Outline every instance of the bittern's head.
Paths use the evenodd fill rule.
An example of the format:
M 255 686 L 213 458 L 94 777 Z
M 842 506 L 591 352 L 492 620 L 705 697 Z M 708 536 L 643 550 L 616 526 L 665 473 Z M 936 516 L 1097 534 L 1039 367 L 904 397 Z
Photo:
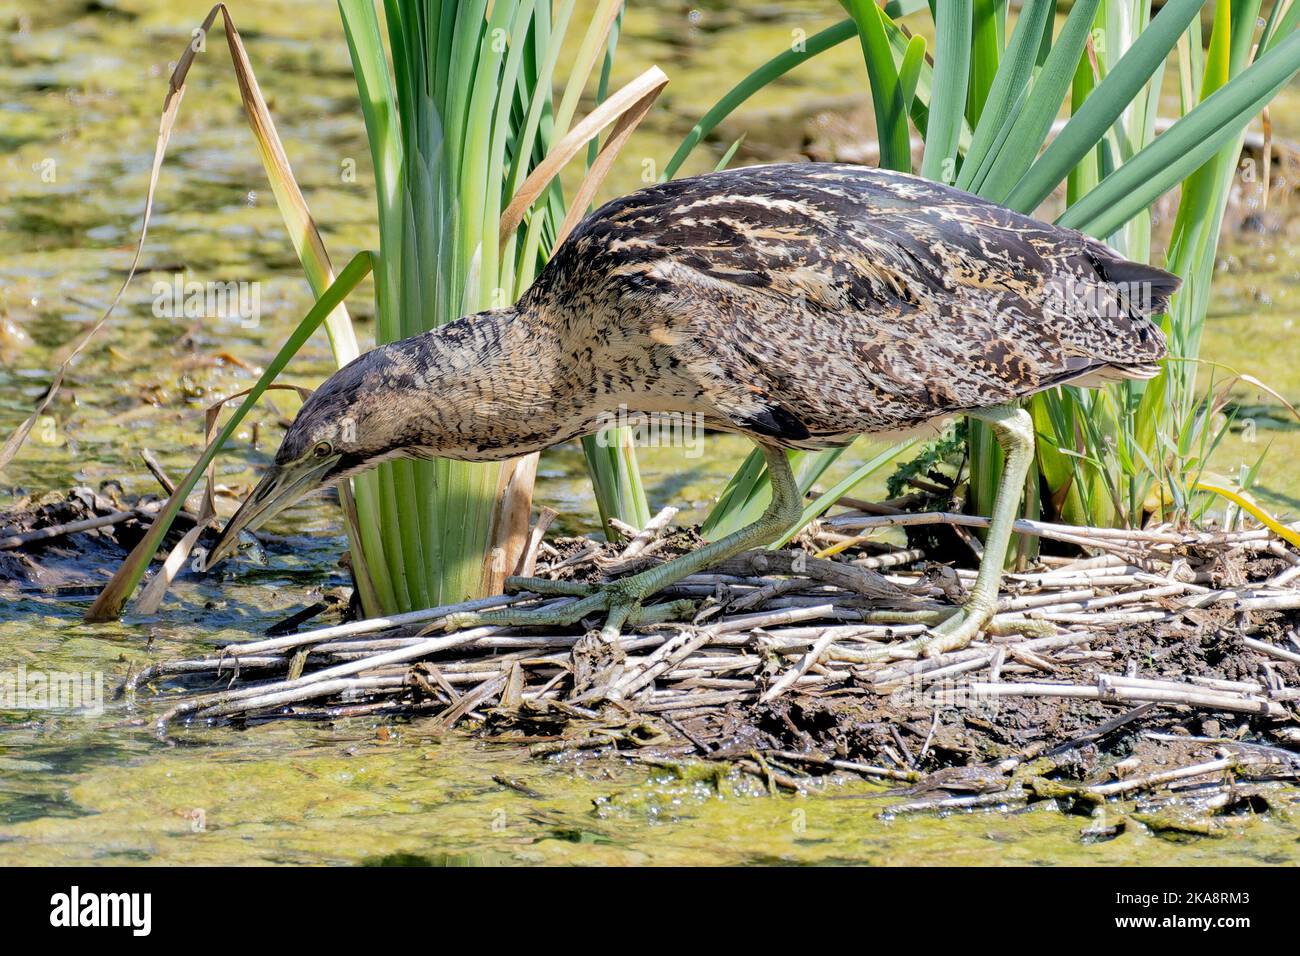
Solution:
M 225 527 L 206 561 L 208 568 L 235 549 L 241 530 L 252 530 L 303 497 L 386 459 L 422 453 L 418 412 L 421 402 L 427 403 L 429 382 L 422 372 L 418 352 L 407 343 L 396 343 L 370 351 L 334 374 L 303 404 L 282 442 L 270 468 Z

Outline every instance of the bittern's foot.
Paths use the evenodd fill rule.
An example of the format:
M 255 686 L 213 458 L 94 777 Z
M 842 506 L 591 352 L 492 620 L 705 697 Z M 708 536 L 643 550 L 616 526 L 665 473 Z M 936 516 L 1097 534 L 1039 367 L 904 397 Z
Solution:
M 980 632 L 988 627 L 994 616 L 995 608 L 972 601 L 967 604 L 932 628 L 930 632 L 922 641 L 921 651 L 924 656 L 932 657 L 942 653 L 966 647 Z
M 996 636 L 1018 634 L 1034 637 L 1052 636 L 1057 631 L 1050 622 L 1024 618 L 1010 618 L 996 619 L 994 606 L 972 600 L 957 610 L 878 612 L 869 615 L 867 620 L 871 623 L 924 624 L 932 628 L 929 633 L 908 644 L 909 649 L 918 650 L 927 657 L 966 647 L 980 632 Z
M 949 615 L 922 640 L 921 650 L 923 655 L 929 657 L 966 647 L 981 632 L 993 635 L 1018 634 L 1037 637 L 1050 636 L 1055 633 L 1055 627 L 1050 622 L 1023 618 L 995 620 L 995 607 L 971 600 L 958 611 Z
M 563 596 L 577 599 L 563 604 L 537 608 L 508 608 L 479 612 L 463 612 L 450 615 L 443 621 L 444 630 L 452 631 L 474 626 L 561 627 L 572 625 L 593 614 L 605 613 L 605 623 L 600 632 L 600 638 L 608 643 L 617 642 L 623 627 L 655 623 L 680 617 L 693 611 L 696 603 L 689 601 L 674 601 L 643 607 L 641 602 L 648 594 L 645 584 L 636 575 L 616 581 L 592 585 L 538 578 L 507 578 L 506 591 L 525 591 L 548 596 Z

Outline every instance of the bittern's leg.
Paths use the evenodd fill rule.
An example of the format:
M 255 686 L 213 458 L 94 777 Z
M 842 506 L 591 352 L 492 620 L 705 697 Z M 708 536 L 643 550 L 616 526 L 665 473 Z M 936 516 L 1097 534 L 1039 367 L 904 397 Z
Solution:
M 999 584 L 1026 477 L 1034 456 L 1034 437 L 1032 420 L 1028 412 L 1019 408 L 1001 406 L 968 414 L 989 424 L 1005 454 L 1005 462 L 997 490 L 976 582 L 963 608 L 934 629 L 933 636 L 924 642 L 924 653 L 931 655 L 963 647 L 987 625 L 995 612 Z
M 775 447 L 759 445 L 767 461 L 772 500 L 765 512 L 752 524 L 683 556 L 634 575 L 592 588 L 570 584 L 561 585 L 544 579 L 512 578 L 507 582 L 512 588 L 549 593 L 565 593 L 578 596 L 587 590 L 591 592 L 571 604 L 553 609 L 516 610 L 507 609 L 449 616 L 446 623 L 447 629 L 494 624 L 521 626 L 571 624 L 594 612 L 603 610 L 608 614 L 601 636 L 611 641 L 616 639 L 622 626 L 630 619 L 635 620 L 645 598 L 696 572 L 746 550 L 770 543 L 794 525 L 802 514 L 801 496 L 784 451 Z
M 781 448 L 759 445 L 767 462 L 772 499 L 764 513 L 753 523 L 681 557 L 617 582 L 613 586 L 628 585 L 630 593 L 643 597 L 663 589 L 689 575 L 725 560 L 746 550 L 771 543 L 797 523 L 802 514 L 801 496 L 786 454 Z

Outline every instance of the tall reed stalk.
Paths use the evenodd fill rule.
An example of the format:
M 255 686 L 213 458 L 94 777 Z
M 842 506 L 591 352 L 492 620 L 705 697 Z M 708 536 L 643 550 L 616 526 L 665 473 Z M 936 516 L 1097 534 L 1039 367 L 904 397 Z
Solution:
M 468 313 L 509 306 L 519 297 L 591 203 L 617 154 L 668 81 L 655 67 L 610 95 L 608 88 L 623 0 L 598 0 L 557 99 L 554 95 L 561 45 L 574 16 L 572 0 L 416 0 L 384 0 L 384 30 L 373 0 L 338 0 L 354 69 L 375 172 L 380 251 L 358 254 L 337 278 L 295 178 L 228 8 L 215 5 L 197 32 L 204 36 L 221 14 L 245 110 L 282 216 L 318 300 L 223 427 L 215 424 L 219 406 L 210 410 L 209 445 L 86 615 L 91 621 L 116 618 L 138 585 L 179 509 L 244 417 L 314 330 L 324 322 L 339 365 L 357 356 L 357 338 L 343 302 L 365 275 L 374 273 L 379 344 L 424 332 Z M 526 536 L 537 456 L 482 466 L 450 461 L 396 461 L 359 476 L 341 494 L 361 601 L 367 614 L 395 613 L 495 592 L 514 566 Z M 643 525 L 648 513 L 630 441 L 618 430 L 608 443 L 586 443 L 601 514 Z M 140 259 L 161 165 L 198 46 L 190 44 L 178 61 L 164 106 L 139 244 L 123 290 Z M 198 528 L 178 544 L 139 604 L 153 610 L 197 539 Z M 587 172 L 568 202 L 556 175 L 586 147 Z M 595 110 L 577 120 L 579 101 L 598 62 L 602 63 Z M 0 468 L 19 447 L 44 405 L 0 449 Z M 105 314 L 77 343 L 74 356 L 104 324 L 122 295 L 120 290 Z M 203 524 L 212 521 L 211 473 Z
M 1171 353 L 1159 376 L 1150 382 L 1120 381 L 1093 392 L 1065 387 L 1038 396 L 1029 404 L 1040 436 L 1039 458 L 1046 509 L 1053 516 L 1081 524 L 1138 526 L 1149 516 L 1194 518 L 1209 502 L 1195 487 L 1225 429 L 1198 383 L 1200 346 L 1221 226 L 1241 148 L 1243 130 L 1234 132 L 1180 183 L 1180 197 L 1166 251 L 1153 254 L 1151 214 L 1146 208 L 1122 223 L 1089 196 L 1112 169 L 1128 164 L 1163 137 L 1155 136 L 1160 84 L 1166 60 L 1161 61 L 1145 90 L 1138 93 L 1094 149 L 1075 166 L 1067 185 L 1067 208 L 1060 221 L 1091 231 L 1131 258 L 1156 262 L 1185 279 L 1163 322 Z M 1211 34 L 1203 51 L 1200 16 L 1193 16 L 1176 44 L 1181 118 L 1206 105 L 1214 93 L 1228 89 L 1251 64 L 1260 0 L 1216 0 Z M 1101 0 L 1092 33 L 1096 68 L 1076 71 L 1072 98 L 1078 111 L 1096 85 L 1114 72 L 1148 29 L 1152 12 L 1149 0 Z M 1285 32 L 1262 31 L 1258 58 L 1269 52 Z
M 599 98 L 606 93 L 622 0 L 598 0 L 557 99 L 554 94 L 561 45 L 574 19 L 575 0 L 500 0 L 384 0 L 387 51 L 373 0 L 338 0 L 364 112 L 376 178 L 380 239 L 376 286 L 378 343 L 421 333 L 469 313 L 512 305 L 544 264 L 569 211 L 561 185 L 554 180 L 538 199 L 520 230 L 499 239 L 499 223 L 512 198 L 573 125 L 581 93 L 601 62 Z M 373 494 L 357 493 L 367 564 L 380 572 L 382 610 L 398 611 L 456 602 L 497 590 L 516 562 L 526 529 L 536 458 L 501 464 L 396 460 L 377 469 Z M 648 517 L 631 443 L 617 437 L 606 446 L 587 439 L 586 452 L 603 515 L 642 525 Z

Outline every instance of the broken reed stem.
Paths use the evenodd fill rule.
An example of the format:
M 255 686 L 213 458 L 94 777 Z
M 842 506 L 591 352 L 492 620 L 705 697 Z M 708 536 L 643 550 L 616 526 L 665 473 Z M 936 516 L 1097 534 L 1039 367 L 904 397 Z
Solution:
M 781 676 L 759 699 L 760 703 L 766 703 L 781 695 L 809 670 L 827 650 L 836 637 L 835 633 L 828 629 L 794 667 Z
M 641 531 L 636 534 L 619 555 L 620 560 L 626 560 L 637 556 L 669 525 L 678 512 L 677 507 L 667 506 L 652 518 Z
M 811 764 L 854 773 L 865 776 L 908 782 L 914 782 L 920 779 L 922 775 L 916 771 L 905 771 L 865 764 L 859 762 L 834 759 L 815 753 L 803 753 L 781 750 L 771 750 L 764 752 L 770 757 L 797 763 Z
M 1086 527 L 1051 523 L 1021 518 L 1015 522 L 1014 529 L 1017 533 L 1057 539 L 1073 543 L 1088 542 L 1087 546 L 1108 549 L 1118 546 L 1165 545 L 1213 547 L 1250 542 L 1268 542 L 1275 539 L 1267 528 L 1233 532 L 1180 532 L 1176 531 Z M 823 519 L 822 525 L 832 528 L 849 528 L 859 530 L 894 527 L 911 527 L 938 524 L 969 528 L 987 528 L 990 522 L 987 517 L 945 512 L 922 512 L 891 515 L 847 515 Z M 1286 526 L 1291 529 L 1300 528 L 1299 524 Z
M 1217 760 L 1144 776 L 1086 788 L 1083 792 L 1090 796 L 1103 799 L 1107 797 L 1136 790 L 1153 788 L 1174 781 L 1205 775 L 1226 773 L 1235 768 L 1240 762 L 1238 758 L 1223 758 Z
M 1220 711 L 1259 714 L 1281 718 L 1289 714 L 1283 706 L 1266 699 L 1241 695 L 1218 693 L 1202 690 L 1190 685 L 1182 687 L 1162 682 L 1153 682 L 1136 686 L 1115 675 L 1099 675 L 1097 685 L 1024 682 L 1005 683 L 971 682 L 968 686 L 944 692 L 943 700 L 986 699 L 1004 696 L 1082 698 L 1113 702 L 1155 702 L 1180 704 Z

